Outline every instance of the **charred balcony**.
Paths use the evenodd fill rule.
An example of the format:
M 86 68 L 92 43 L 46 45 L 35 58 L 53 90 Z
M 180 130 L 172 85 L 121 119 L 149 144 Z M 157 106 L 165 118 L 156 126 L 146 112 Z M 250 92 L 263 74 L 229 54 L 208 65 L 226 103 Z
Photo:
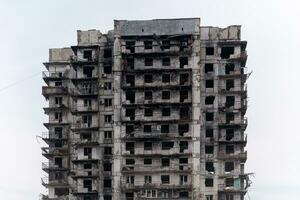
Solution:
M 67 95 L 68 93 L 68 88 L 63 86 L 43 86 L 42 89 L 42 93 L 44 97 L 48 99 L 50 95 Z
M 55 156 L 64 156 L 68 155 L 69 151 L 68 153 L 68 147 L 65 145 L 61 147 L 44 147 L 40 148 L 42 149 L 42 155 L 47 158 L 49 158 Z
M 66 72 L 49 71 L 43 71 L 42 74 L 43 79 L 47 85 L 48 83 L 49 85 L 49 81 L 62 81 L 68 79 L 68 73 Z
M 174 173 L 189 174 L 192 170 L 192 164 L 180 164 L 182 165 L 176 164 L 171 164 L 170 166 L 152 165 L 149 166 L 145 165 L 140 165 L 134 164 L 136 165 L 128 166 L 124 166 L 122 169 L 122 173 L 127 174 L 136 174 L 155 173 Z

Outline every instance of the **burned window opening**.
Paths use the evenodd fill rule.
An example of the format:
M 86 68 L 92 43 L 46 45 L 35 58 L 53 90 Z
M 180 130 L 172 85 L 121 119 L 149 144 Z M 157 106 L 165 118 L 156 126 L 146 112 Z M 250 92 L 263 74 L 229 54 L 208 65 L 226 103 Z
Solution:
M 112 50 L 110 49 L 105 49 L 104 52 L 104 58 L 111 58 L 112 56 Z
M 180 84 L 181 85 L 186 85 L 184 84 L 188 83 L 189 79 L 189 74 L 187 73 L 183 73 L 185 74 L 180 74 L 180 82 L 179 80 Z
M 189 119 L 189 111 L 190 113 L 189 107 L 183 107 L 181 108 L 180 109 L 180 119 Z
M 126 101 L 129 101 L 131 103 L 135 103 L 135 92 L 133 91 L 126 91 L 125 97 L 126 95 Z
M 170 66 L 171 64 L 170 57 L 165 57 L 163 58 L 162 59 L 162 65 L 165 66 Z
M 126 125 L 126 126 L 125 130 L 126 134 L 130 134 L 134 132 L 134 126 L 132 125 Z
M 188 90 L 180 90 L 180 102 L 183 102 L 188 99 Z
M 169 133 L 169 125 L 168 124 L 165 124 L 161 125 L 161 133 Z
M 214 104 L 215 96 L 206 96 L 205 101 L 205 105 L 213 105 Z
M 133 86 L 135 85 L 135 76 L 133 75 L 126 75 L 126 84 L 130 84 L 128 85 Z
M 205 115 L 206 121 L 213 121 L 214 119 L 214 113 L 212 112 L 206 112 Z
M 221 50 L 221 57 L 222 59 L 226 59 L 230 58 L 230 55 L 234 54 L 234 47 L 232 46 L 224 46 L 226 47 L 222 47 Z
M 208 63 L 206 64 L 205 65 L 205 73 L 209 73 L 214 71 L 214 65 L 212 63 Z
M 104 183 L 103 184 L 104 188 L 112 188 L 112 180 L 110 179 L 104 179 Z
M 144 82 L 147 83 L 152 83 L 153 82 L 153 78 L 152 74 L 145 74 L 144 77 Z
M 226 140 L 229 141 L 233 139 L 234 137 L 234 129 L 226 129 Z
M 234 106 L 235 102 L 235 96 L 226 96 L 226 103 L 225 104 L 226 108 L 230 108 L 230 107 Z
M 188 57 L 181 57 L 179 58 L 180 62 L 180 68 L 185 68 L 183 67 L 188 65 Z
M 233 187 L 234 185 L 234 179 L 232 178 L 226 178 L 225 181 L 225 186 L 228 187 Z
M 152 100 L 152 91 L 145 91 L 144 94 L 144 99 L 147 100 Z
M 173 148 L 174 144 L 174 142 L 169 141 L 167 142 L 162 142 L 162 150 L 171 150 L 169 149 Z
M 205 166 L 206 171 L 211 172 L 215 172 L 214 163 L 212 162 L 207 162 L 206 161 Z
M 170 98 L 170 91 L 162 91 L 162 99 L 165 100 L 171 99 Z
M 152 131 L 152 126 L 150 125 L 144 125 L 144 133 L 151 133 Z
M 145 66 L 153 66 L 153 58 L 150 58 L 146 57 L 145 60 Z
M 128 68 L 132 70 L 134 69 L 134 58 L 127 58 L 126 61 L 126 66 L 130 67 Z
M 225 66 L 225 74 L 227 74 L 227 75 L 231 73 L 231 72 L 235 72 L 234 71 L 235 66 L 234 63 L 227 63 Z
M 161 161 L 161 165 L 164 167 L 170 166 L 170 159 L 168 158 L 162 158 Z
M 214 146 L 212 145 L 205 145 L 205 154 L 213 154 L 214 152 Z
M 129 50 L 130 53 L 135 53 L 135 41 L 126 41 L 126 49 Z
M 162 40 L 162 49 L 170 49 L 170 40 Z
M 205 84 L 206 88 L 214 88 L 214 80 L 206 80 Z
M 84 67 L 83 70 L 83 74 L 86 76 L 84 77 L 90 78 L 94 75 L 93 74 L 94 67 Z
M 213 138 L 214 137 L 214 133 L 213 128 L 206 128 L 206 138 Z
M 214 55 L 214 47 L 206 47 L 205 51 L 206 49 L 206 55 L 209 56 Z
M 110 163 L 103 163 L 103 170 L 106 171 L 111 172 L 112 170 L 112 164 Z
M 162 77 L 162 82 L 165 83 L 170 83 L 170 74 L 163 74 Z
M 225 172 L 230 172 L 234 170 L 234 162 L 225 162 Z
M 153 115 L 153 109 L 149 108 L 145 108 L 144 111 L 144 116 L 147 117 L 152 117 Z
M 225 148 L 226 154 L 233 154 L 234 152 L 234 145 L 232 144 L 227 144 Z
M 208 187 L 213 187 L 214 183 L 214 182 L 213 178 L 206 178 L 205 181 L 205 186 Z
M 171 112 L 171 109 L 169 108 L 162 108 L 162 116 L 170 116 Z
M 152 49 L 152 46 L 153 42 L 149 40 L 150 41 L 144 41 L 144 48 L 145 50 L 148 49 L 146 50 Z
M 231 90 L 229 89 L 234 88 L 234 80 L 233 79 L 230 79 L 226 80 L 226 90 Z
M 185 132 L 186 133 L 189 132 L 189 124 L 179 124 L 178 127 L 178 132 L 180 136 L 183 136 Z
M 92 50 L 84 50 L 83 53 L 83 58 L 89 61 L 92 61 Z
M 161 183 L 164 184 L 169 184 L 170 183 L 170 179 L 169 175 L 161 175 Z
M 226 115 L 226 122 L 227 124 L 233 122 L 235 117 L 234 118 L 234 113 L 232 112 L 227 112 Z
M 144 150 L 152 150 L 152 142 L 144 142 Z
M 112 74 L 112 66 L 110 65 L 106 65 L 108 66 L 104 66 L 104 74 Z

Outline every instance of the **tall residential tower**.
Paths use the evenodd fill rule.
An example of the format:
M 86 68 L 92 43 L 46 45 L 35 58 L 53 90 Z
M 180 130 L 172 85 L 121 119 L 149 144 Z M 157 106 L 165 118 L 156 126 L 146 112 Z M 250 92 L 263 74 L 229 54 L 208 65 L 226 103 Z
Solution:
M 247 141 L 245 131 L 247 124 L 245 115 L 247 107 L 246 70 L 246 41 L 242 41 L 240 35 L 241 27 L 235 25 L 224 28 L 200 26 L 200 18 L 186 18 L 182 19 L 162 19 L 135 21 L 115 20 L 114 29 L 106 34 L 96 30 L 77 31 L 78 44 L 69 48 L 49 49 L 49 62 L 44 63 L 48 71 L 42 73 L 47 86 L 43 86 L 43 94 L 49 102 L 49 107 L 44 109 L 50 120 L 44 124 L 48 130 L 42 137 L 48 145 L 42 148 L 42 152 L 48 161 L 43 164 L 43 169 L 47 175 L 42 180 L 42 184 L 48 188 L 48 195 L 41 195 L 42 200 L 144 200 L 148 199 L 165 200 L 243 200 L 250 183 L 248 176 L 243 169 L 248 155 L 244 149 Z

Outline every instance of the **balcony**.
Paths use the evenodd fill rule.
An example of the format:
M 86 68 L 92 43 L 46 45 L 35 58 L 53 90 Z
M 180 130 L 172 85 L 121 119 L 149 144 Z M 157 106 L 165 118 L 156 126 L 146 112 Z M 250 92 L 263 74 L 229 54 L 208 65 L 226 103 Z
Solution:
M 44 82 L 48 84 L 50 80 L 51 81 L 54 81 L 63 80 L 68 78 L 68 73 L 66 72 L 49 71 L 43 71 L 42 74 L 43 80 L 46 81 Z
M 140 157 L 150 156 L 154 157 L 169 156 L 175 156 L 192 155 L 192 150 L 187 148 L 174 147 L 172 148 L 166 149 L 162 149 L 154 148 L 151 150 L 146 150 L 143 148 L 137 148 L 124 150 L 122 153 L 123 156 L 132 157 L 137 157 L 142 156 Z
M 79 65 L 80 67 L 80 65 L 93 64 L 97 64 L 98 62 L 98 56 L 96 55 L 94 55 L 90 57 L 86 58 L 82 58 L 74 55 L 74 56 L 71 57 L 71 62 L 75 68 Z
M 190 132 L 186 132 L 181 134 L 183 135 L 179 135 L 179 133 L 168 133 L 154 132 L 154 131 L 150 133 L 144 133 L 143 130 L 138 131 L 138 130 L 133 132 L 125 134 L 127 133 L 125 133 L 122 137 L 123 140 L 149 140 L 147 139 L 155 140 L 159 141 L 163 139 L 168 139 L 172 138 L 173 139 L 178 138 L 187 139 L 192 137 Z
M 42 177 L 41 180 L 43 186 L 47 188 L 47 187 L 52 186 L 68 186 L 68 181 L 65 179 L 61 179 L 49 180 L 49 177 Z
M 68 169 L 62 166 L 56 165 L 54 163 L 48 162 L 43 162 L 42 165 L 42 170 L 46 171 L 44 172 L 55 171 L 61 171 L 66 170 Z
M 45 114 L 49 114 L 50 111 L 61 111 L 66 110 L 68 109 L 68 105 L 60 104 L 61 105 L 57 104 L 53 104 L 53 105 L 48 106 L 50 107 L 45 107 L 43 108 L 45 113 Z
M 226 154 L 223 152 L 219 152 L 218 157 L 221 160 L 238 160 L 242 162 L 243 163 L 245 163 L 247 159 L 247 151 L 243 152 L 242 152 L 231 154 Z
M 94 146 L 99 144 L 99 137 L 91 137 L 93 138 L 85 139 L 79 138 L 73 139 L 75 147 L 76 146 Z
M 73 123 L 71 129 L 74 131 L 89 130 L 98 130 L 99 128 L 99 127 L 98 123 L 75 123 L 74 125 Z
M 131 174 L 135 174 L 154 173 L 187 173 L 192 171 L 192 164 L 170 164 L 170 166 L 152 165 L 146 166 L 148 165 L 142 165 L 134 164 L 136 165 L 128 166 L 124 166 L 122 170 L 122 173 Z
M 246 117 L 244 117 L 240 120 L 235 120 L 231 121 L 221 120 L 219 122 L 219 127 L 223 128 L 230 127 L 235 127 L 239 128 L 239 127 L 243 129 L 244 131 L 247 127 L 248 123 L 248 121 Z
M 64 147 L 44 147 L 40 148 L 42 149 L 42 155 L 47 158 L 51 157 L 52 156 L 61 156 L 68 155 L 68 147 L 66 146 Z
M 71 171 L 71 174 L 72 178 L 98 178 L 100 174 L 100 173 L 99 169 L 94 169 L 89 171 L 79 170 L 75 170 Z
M 95 85 L 95 87 L 79 88 L 74 89 L 70 89 L 70 91 L 71 95 L 75 97 L 78 96 L 88 97 L 92 97 L 96 98 L 97 97 L 99 92 L 97 87 Z
M 228 187 L 224 184 L 218 184 L 218 192 L 221 193 L 240 193 L 244 194 L 248 191 L 246 189 L 242 187 L 238 184 L 236 186 L 232 186 Z
M 98 112 L 98 110 L 97 105 L 85 106 L 81 105 L 73 104 L 71 108 L 71 112 L 74 113 L 94 113 Z
M 243 144 L 245 146 L 247 143 L 247 135 L 245 134 L 244 136 L 236 137 L 229 140 L 228 140 L 224 137 L 218 139 L 220 140 L 218 140 L 220 144 L 237 143 Z
M 51 132 L 42 132 L 42 139 L 48 143 L 48 141 L 54 141 L 58 140 L 58 141 L 62 140 L 66 140 L 68 139 L 68 135 L 67 131 L 63 131 L 61 134 L 57 134 L 53 131 L 49 131 Z
M 192 185 L 191 183 L 187 183 L 169 184 L 163 184 L 160 182 L 153 182 L 152 180 L 152 183 L 145 183 L 141 181 L 140 182 L 136 181 L 135 180 L 134 184 L 128 183 L 127 184 L 124 180 L 121 185 L 122 190 L 126 191 L 130 190 L 133 191 L 137 191 L 143 189 L 162 189 L 166 190 L 179 189 L 191 190 L 192 189 Z
M 49 98 L 50 95 L 66 95 L 68 94 L 68 90 L 67 87 L 59 86 L 43 86 L 42 89 L 42 93 L 45 98 Z

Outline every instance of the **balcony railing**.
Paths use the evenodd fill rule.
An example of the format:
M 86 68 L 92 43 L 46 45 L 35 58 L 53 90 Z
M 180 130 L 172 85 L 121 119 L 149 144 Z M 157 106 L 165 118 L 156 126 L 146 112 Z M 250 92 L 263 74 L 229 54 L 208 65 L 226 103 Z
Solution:
M 42 91 L 43 97 L 44 95 L 47 99 L 50 95 L 56 95 L 58 94 L 63 95 L 68 93 L 68 89 L 66 87 L 60 86 L 44 86 L 42 87 Z
M 218 157 L 220 159 L 225 160 L 232 159 L 239 160 L 243 162 L 246 162 L 247 158 L 247 151 L 243 152 L 242 152 L 231 154 L 227 154 L 224 152 L 219 152 Z
M 122 172 L 125 173 L 144 173 L 148 172 L 152 173 L 163 172 L 167 173 L 168 172 L 188 172 L 192 170 L 192 164 L 170 164 L 170 166 L 152 165 L 149 166 L 145 165 L 140 165 L 136 164 L 131 166 L 128 165 L 123 167 Z
M 66 131 L 63 131 L 61 135 L 59 134 L 57 134 L 53 131 L 49 131 L 51 132 L 42 132 L 42 138 L 45 140 L 64 140 L 68 139 L 68 135 Z

